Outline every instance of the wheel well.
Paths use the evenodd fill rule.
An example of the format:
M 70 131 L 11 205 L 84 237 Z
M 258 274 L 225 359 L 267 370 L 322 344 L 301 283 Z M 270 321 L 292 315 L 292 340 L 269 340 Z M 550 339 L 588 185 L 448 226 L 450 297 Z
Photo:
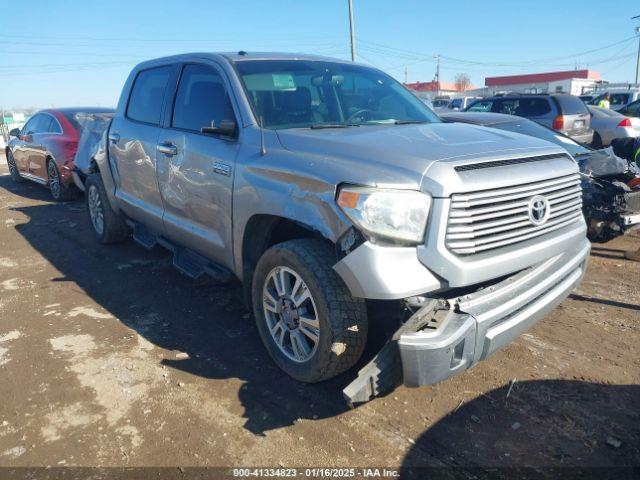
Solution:
M 251 304 L 250 298 L 251 282 L 255 268 L 260 258 L 265 251 L 272 246 L 290 240 L 305 238 L 315 238 L 323 240 L 334 246 L 332 242 L 324 237 L 317 231 L 308 226 L 292 220 L 272 215 L 256 215 L 247 222 L 243 236 L 242 249 L 243 280 L 245 287 L 245 299 L 247 306 Z

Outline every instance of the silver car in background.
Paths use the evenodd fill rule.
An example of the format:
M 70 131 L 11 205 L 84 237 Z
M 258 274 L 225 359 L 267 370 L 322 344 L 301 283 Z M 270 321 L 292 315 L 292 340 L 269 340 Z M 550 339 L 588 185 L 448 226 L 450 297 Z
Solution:
M 590 126 L 591 118 L 586 106 L 580 98 L 572 95 L 564 94 L 510 94 L 505 96 L 482 99 L 472 104 L 463 111 L 476 112 L 484 112 L 499 113 L 524 117 L 560 132 L 581 143 L 590 144 L 593 138 L 593 131 Z
M 612 140 L 618 138 L 625 138 L 640 137 L 640 119 L 627 117 L 613 110 L 589 105 L 588 109 L 591 115 L 591 126 L 594 131 L 594 135 L 592 145 L 595 148 L 605 147 L 611 144 Z

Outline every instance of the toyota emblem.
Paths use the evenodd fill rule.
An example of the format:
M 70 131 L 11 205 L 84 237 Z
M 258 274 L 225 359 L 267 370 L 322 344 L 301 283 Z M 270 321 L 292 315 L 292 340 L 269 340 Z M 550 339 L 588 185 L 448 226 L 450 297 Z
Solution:
M 550 206 L 548 201 L 545 197 L 540 195 L 537 195 L 530 199 L 528 210 L 529 218 L 532 223 L 537 226 L 541 225 L 545 223 L 549 217 L 550 213 Z

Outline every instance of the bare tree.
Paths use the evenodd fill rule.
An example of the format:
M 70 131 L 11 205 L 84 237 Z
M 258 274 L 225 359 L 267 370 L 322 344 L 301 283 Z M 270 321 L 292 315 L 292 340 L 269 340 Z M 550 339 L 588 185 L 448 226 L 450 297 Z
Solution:
M 464 91 L 468 89 L 471 84 L 471 81 L 469 75 L 465 73 L 460 73 L 455 76 L 455 84 L 457 91 L 463 92 Z

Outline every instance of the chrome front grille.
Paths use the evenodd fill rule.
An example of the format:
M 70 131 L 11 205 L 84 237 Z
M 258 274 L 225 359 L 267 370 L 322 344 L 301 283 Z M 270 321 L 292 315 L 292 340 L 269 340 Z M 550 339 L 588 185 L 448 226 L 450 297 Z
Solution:
M 547 180 L 510 187 L 452 195 L 446 238 L 446 244 L 449 250 L 456 254 L 467 255 L 494 249 L 546 234 L 564 227 L 578 220 L 582 214 L 582 203 L 579 173 Z M 532 198 L 539 195 L 547 199 L 550 212 L 546 221 L 540 225 L 533 224 L 529 214 L 529 205 Z

